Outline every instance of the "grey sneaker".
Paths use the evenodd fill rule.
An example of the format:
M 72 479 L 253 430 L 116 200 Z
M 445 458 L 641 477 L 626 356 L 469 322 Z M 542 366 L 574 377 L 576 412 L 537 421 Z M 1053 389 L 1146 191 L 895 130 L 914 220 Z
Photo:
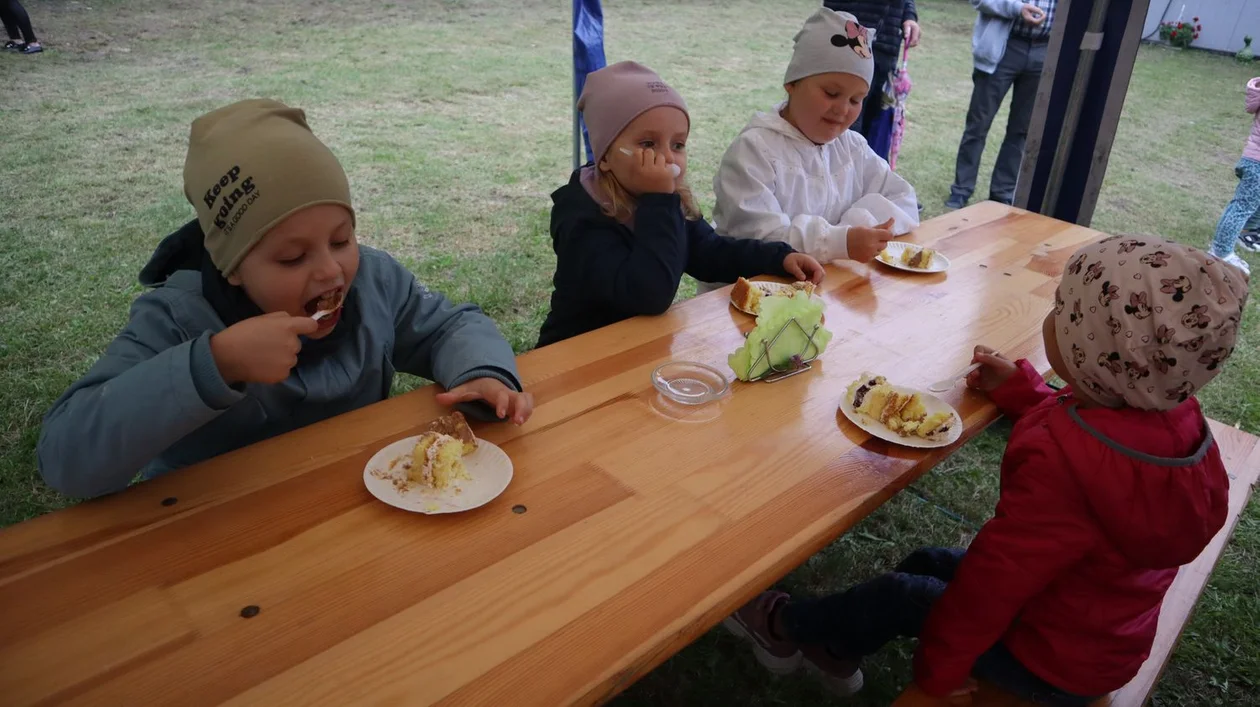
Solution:
M 835 657 L 822 645 L 802 645 L 803 662 L 806 670 L 823 684 L 832 693 L 841 697 L 849 697 L 860 691 L 864 684 L 864 677 L 860 669 L 860 661 Z
M 777 675 L 786 675 L 798 670 L 802 661 L 802 654 L 797 643 L 775 637 L 770 629 L 770 620 L 775 609 L 789 600 L 790 596 L 784 592 L 768 591 L 761 594 L 723 621 L 723 626 L 733 634 L 750 642 L 756 659 L 768 670 Z

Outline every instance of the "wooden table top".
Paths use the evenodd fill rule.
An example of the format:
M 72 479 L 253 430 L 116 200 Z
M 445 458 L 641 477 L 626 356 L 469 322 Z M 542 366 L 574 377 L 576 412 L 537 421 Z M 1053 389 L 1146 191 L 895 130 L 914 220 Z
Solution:
M 633 319 L 520 357 L 519 369 L 538 406 L 527 426 L 481 425 L 478 434 L 502 447 L 515 462 L 515 480 L 500 498 L 479 510 L 451 516 L 417 516 L 377 502 L 363 487 L 362 469 L 373 452 L 440 414 L 431 389 L 423 389 L 254 445 L 130 489 L 0 531 L 0 693 L 6 706 L 44 703 L 137 705 L 556 704 L 597 702 L 620 691 L 856 523 L 952 451 L 905 449 L 870 438 L 836 411 L 842 392 L 866 369 L 897 382 L 922 388 L 967 364 L 973 344 L 982 342 L 1047 369 L 1039 331 L 1067 257 L 1099 232 L 986 202 L 927 222 L 909 240 L 933 244 L 953 261 L 949 273 L 926 276 L 852 262 L 831 267 L 822 291 L 834 340 L 813 371 L 776 383 L 738 383 L 724 402 L 678 414 L 661 404 L 648 378 L 654 367 L 670 359 L 704 361 L 721 369 L 752 321 L 728 306 L 725 291 L 683 302 L 661 317 Z M 945 396 L 963 415 L 967 440 L 997 416 L 988 400 L 960 386 Z

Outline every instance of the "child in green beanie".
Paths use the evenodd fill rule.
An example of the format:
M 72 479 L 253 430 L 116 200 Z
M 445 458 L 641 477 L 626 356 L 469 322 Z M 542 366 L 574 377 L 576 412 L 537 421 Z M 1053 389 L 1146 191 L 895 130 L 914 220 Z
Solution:
M 91 497 L 123 490 L 138 473 L 147 479 L 387 398 L 395 370 L 433 379 L 446 389 L 437 399 L 482 419 L 508 419 L 522 425 L 532 413 L 532 396 L 523 392 L 512 351 L 491 320 L 470 304 L 457 305 L 416 282 L 411 273 L 386 253 L 357 244 L 348 180 L 334 154 L 310 132 L 303 112 L 269 100 L 248 100 L 219 109 L 194 120 L 184 174 L 185 192 L 198 217 L 162 241 L 139 277 L 151 289 L 134 301 L 128 323 L 89 372 L 58 399 L 46 416 L 38 448 L 39 469 L 47 484 L 68 496 Z

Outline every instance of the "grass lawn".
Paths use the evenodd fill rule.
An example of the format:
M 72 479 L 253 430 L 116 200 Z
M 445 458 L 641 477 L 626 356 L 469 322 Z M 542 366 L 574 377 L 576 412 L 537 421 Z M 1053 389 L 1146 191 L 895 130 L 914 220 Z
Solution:
M 48 52 L 39 56 L 0 55 L 0 82 L 8 91 L 0 110 L 0 462 L 0 527 L 67 504 L 39 482 L 33 454 L 42 415 L 59 393 L 85 371 L 126 319 L 128 303 L 140 292 L 135 276 L 159 239 L 192 216 L 180 184 L 188 124 L 200 113 L 237 99 L 268 95 L 307 109 L 312 127 L 344 161 L 355 193 L 362 241 L 395 253 L 427 283 L 456 299 L 476 301 L 497 320 L 518 351 L 531 347 L 544 314 L 554 262 L 547 232 L 549 192 L 567 180 L 570 156 L 570 68 L 567 3 L 528 1 L 506 4 L 475 0 L 193 3 L 189 0 L 52 0 L 27 3 Z M 1249 128 L 1241 90 L 1254 71 L 1217 56 L 1142 47 L 1094 225 L 1105 231 L 1159 233 L 1204 246 L 1236 184 L 1232 169 Z M 712 175 L 722 152 L 752 112 L 777 102 L 791 37 L 817 2 L 702 1 L 625 3 L 609 0 L 606 9 L 609 60 L 633 58 L 658 69 L 687 98 L 693 113 L 690 180 L 709 211 Z M 966 543 L 996 500 L 996 470 L 1009 426 L 998 424 L 781 582 L 792 592 L 829 593 L 885 570 L 917 545 Z M 1250 505 L 1158 691 L 1158 705 L 1260 705 L 1260 504 Z M 919 0 L 926 39 L 911 57 L 915 88 L 900 169 L 917 188 L 928 217 L 941 213 L 970 90 L 970 5 L 960 0 Z M 624 705 L 796 705 L 824 703 L 826 695 L 803 675 L 777 680 L 760 670 L 740 643 L 715 630 L 636 684 L 615 702 Z M 1252 305 L 1233 361 L 1201 398 L 1210 416 L 1260 434 L 1260 317 Z M 853 705 L 886 705 L 909 676 L 909 644 L 887 649 L 868 663 L 868 688 Z M 984 192 L 997 140 L 991 140 L 979 193 Z

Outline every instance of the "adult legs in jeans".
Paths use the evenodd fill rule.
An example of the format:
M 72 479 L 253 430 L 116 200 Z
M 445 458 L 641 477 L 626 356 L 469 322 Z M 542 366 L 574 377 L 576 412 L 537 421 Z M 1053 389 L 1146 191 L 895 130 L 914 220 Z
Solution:
M 1235 171 L 1241 177 L 1234 196 L 1227 205 L 1218 222 L 1215 235 L 1210 249 L 1212 254 L 1223 258 L 1234 252 L 1236 242 L 1245 224 L 1254 217 L 1260 207 L 1260 161 L 1244 158 L 1238 162 Z
M 1014 78 L 1010 112 L 1004 138 L 992 174 L 990 186 L 990 199 L 1008 204 L 1013 202 L 1027 135 L 1046 54 L 1046 43 L 1030 44 L 1018 42 L 1017 51 L 1025 52 L 1024 65 Z
M 894 638 L 918 636 L 932 606 L 947 586 L 964 554 L 962 549 L 926 548 L 914 552 L 889 573 L 838 594 L 814 600 L 792 600 L 779 609 L 777 623 L 787 638 L 799 643 L 822 644 L 838 658 L 859 658 L 873 653 Z M 973 668 L 973 675 L 1026 699 L 1057 707 L 1085 707 L 1093 698 L 1066 693 L 1040 679 L 1026 668 L 999 643 L 980 657 Z
M 988 132 L 1004 98 L 1019 75 L 1025 67 L 1030 43 L 1021 40 L 1011 39 L 1001 60 L 991 75 L 978 70 L 973 70 L 973 90 L 967 114 L 966 121 L 956 160 L 956 175 L 951 190 L 951 199 L 965 203 L 974 193 L 980 161 L 984 150 Z

